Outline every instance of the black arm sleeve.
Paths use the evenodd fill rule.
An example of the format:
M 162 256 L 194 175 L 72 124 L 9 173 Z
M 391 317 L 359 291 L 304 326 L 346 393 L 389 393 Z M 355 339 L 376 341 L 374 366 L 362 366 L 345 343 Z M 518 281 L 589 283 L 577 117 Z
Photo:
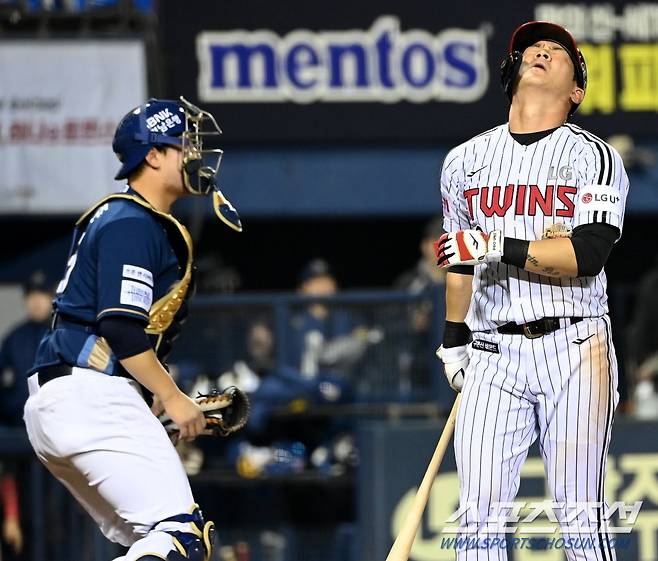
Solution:
M 618 228 L 609 224 L 599 223 L 592 223 L 579 226 L 574 229 L 571 239 L 575 254 L 578 268 L 578 277 L 591 276 L 595 276 L 600 273 L 607 260 L 615 242 L 619 238 L 620 232 Z
M 98 325 L 98 334 L 106 339 L 115 356 L 120 360 L 134 356 L 152 348 L 152 346 L 144 329 L 144 324 L 140 319 L 124 316 L 109 316 L 101 319 Z

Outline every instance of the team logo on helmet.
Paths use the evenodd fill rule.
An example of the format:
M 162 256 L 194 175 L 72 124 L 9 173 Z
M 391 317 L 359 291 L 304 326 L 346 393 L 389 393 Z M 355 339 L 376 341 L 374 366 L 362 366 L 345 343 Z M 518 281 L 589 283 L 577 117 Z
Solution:
M 152 132 L 160 132 L 164 134 L 171 129 L 183 123 L 179 115 L 172 113 L 170 109 L 167 108 L 154 114 L 146 119 L 146 127 Z
M 223 222 L 236 231 L 242 231 L 242 226 L 237 212 L 218 187 L 217 177 L 224 150 L 211 146 L 223 132 L 212 114 L 197 107 L 181 96 L 178 100 L 161 100 L 152 98 L 126 115 L 118 125 L 113 142 L 113 150 L 123 165 L 114 179 L 126 179 L 140 166 L 151 149 L 160 146 L 172 146 L 181 150 L 183 163 L 182 169 L 183 183 L 188 193 L 196 195 L 213 195 L 213 207 L 217 215 Z

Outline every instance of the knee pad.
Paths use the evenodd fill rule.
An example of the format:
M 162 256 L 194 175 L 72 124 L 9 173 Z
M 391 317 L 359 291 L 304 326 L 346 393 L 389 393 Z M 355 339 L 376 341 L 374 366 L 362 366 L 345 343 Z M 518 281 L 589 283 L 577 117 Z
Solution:
M 210 561 L 215 543 L 215 527 L 212 521 L 205 522 L 199 506 L 195 504 L 192 508 L 192 512 L 173 516 L 161 521 L 151 529 L 156 529 L 160 524 L 171 522 L 187 525 L 189 529 L 173 530 L 163 528 L 162 531 L 172 536 L 173 542 L 176 549 L 169 554 L 165 561 Z M 146 561 L 151 561 L 147 557 Z

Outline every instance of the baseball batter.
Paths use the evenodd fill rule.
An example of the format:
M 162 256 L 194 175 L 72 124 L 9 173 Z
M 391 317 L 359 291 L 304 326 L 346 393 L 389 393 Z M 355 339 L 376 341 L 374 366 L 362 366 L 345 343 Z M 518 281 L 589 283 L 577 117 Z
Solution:
M 444 161 L 441 182 L 446 232 L 436 245 L 439 266 L 448 267 L 445 341 L 438 351 L 451 387 L 463 393 L 455 431 L 455 451 L 460 480 L 461 534 L 482 538 L 505 537 L 500 528 L 487 526 L 487 517 L 498 510 L 498 504 L 513 501 L 518 491 L 521 466 L 532 443 L 538 438 L 551 496 L 563 506 L 555 512 L 562 525 L 562 538 L 594 537 L 597 547 L 565 548 L 567 559 L 611 561 L 616 557 L 603 519 L 604 481 L 611 427 L 617 402 L 617 365 L 611 335 L 603 267 L 622 230 L 628 181 L 619 153 L 596 136 L 567 122 L 584 98 L 587 81 L 585 61 L 569 31 L 551 22 L 528 22 L 515 30 L 501 68 L 502 85 L 511 103 L 509 122 L 479 135 L 452 150 Z M 459 560 L 507 560 L 504 548 L 457 550 Z M 592 522 L 584 511 L 568 524 L 577 503 L 591 502 L 598 520 Z
M 163 409 L 179 428 L 180 437 L 190 441 L 207 426 L 199 405 L 180 391 L 163 366 L 184 316 L 192 281 L 192 244 L 188 232 L 169 212 L 172 203 L 186 194 L 203 195 L 213 192 L 216 213 L 229 225 L 239 231 L 240 219 L 215 185 L 222 151 L 205 149 L 203 140 L 222 133 L 212 116 L 180 98 L 179 102 L 152 99 L 127 114 L 117 128 L 112 147 L 123 165 L 115 178 L 128 180 L 126 189 L 95 204 L 77 222 L 65 275 L 57 290 L 52 327 L 41 342 L 29 382 L 30 395 L 25 406 L 24 417 L 31 443 L 40 460 L 74 495 L 109 539 L 130 548 L 122 561 L 209 561 L 212 552 L 213 524 L 205 521 L 193 498 L 185 472 L 166 431 L 154 414 Z M 148 406 L 153 396 L 153 412 Z

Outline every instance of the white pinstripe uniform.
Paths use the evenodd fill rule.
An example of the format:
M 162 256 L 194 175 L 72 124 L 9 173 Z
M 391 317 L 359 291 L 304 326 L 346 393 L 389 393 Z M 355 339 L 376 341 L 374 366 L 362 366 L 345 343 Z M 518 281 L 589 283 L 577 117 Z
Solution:
M 618 401 L 616 361 L 607 314 L 606 277 L 603 271 L 595 277 L 556 278 L 534 274 L 502 262 L 474 266 L 473 295 L 466 321 L 473 334 L 455 435 L 455 451 L 461 486 L 460 505 L 476 505 L 482 521 L 488 516 L 491 503 L 513 501 L 519 488 L 520 469 L 530 446 L 538 437 L 553 500 L 566 502 L 603 501 L 605 466 L 614 411 Z M 620 156 L 611 146 L 575 125 L 565 124 L 529 146 L 516 142 L 505 124 L 490 130 L 453 149 L 445 159 L 441 177 L 445 231 L 480 228 L 486 232 L 501 229 L 505 236 L 528 240 L 539 240 L 546 228 L 557 223 L 571 228 L 600 221 L 622 229 L 628 181 Z M 497 328 L 510 322 L 520 324 L 546 317 L 559 317 L 561 328 L 539 338 L 497 333 Z M 565 550 L 568 559 L 610 561 L 616 558 L 607 533 L 589 534 L 599 542 L 597 549 Z M 458 560 L 507 560 L 504 549 L 458 551 Z M 461 518 L 462 526 L 474 524 L 472 509 Z

